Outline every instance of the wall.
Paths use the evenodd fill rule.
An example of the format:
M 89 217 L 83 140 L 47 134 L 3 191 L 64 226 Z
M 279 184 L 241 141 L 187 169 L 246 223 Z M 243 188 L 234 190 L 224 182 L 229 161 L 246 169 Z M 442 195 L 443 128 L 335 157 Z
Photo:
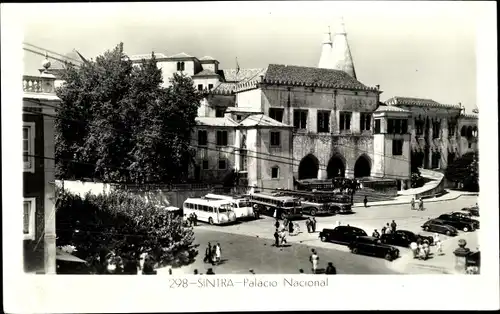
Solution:
M 178 61 L 165 61 L 157 62 L 157 65 L 160 70 L 161 68 L 163 79 L 163 86 L 167 87 L 171 85 L 169 81 L 170 78 L 172 78 L 174 73 L 183 73 L 187 75 L 191 76 L 195 74 L 195 66 L 194 61 L 190 60 L 184 60 L 185 68 L 184 72 L 177 71 L 177 62 L 180 62 Z
M 237 93 L 236 96 L 236 102 L 238 107 L 243 107 L 259 109 L 260 111 L 262 104 L 262 91 L 259 89 L 253 89 L 246 91 Z M 267 110 L 265 113 L 267 114 Z
M 246 146 L 248 150 L 247 155 L 248 182 L 249 186 L 253 186 L 255 185 L 259 186 L 258 181 L 260 173 L 260 165 L 256 157 L 261 156 L 257 154 L 258 150 L 258 134 L 257 129 L 246 129 Z
M 220 84 L 220 81 L 218 77 L 194 77 L 192 78 L 193 80 L 195 89 L 198 90 L 198 85 L 201 84 L 203 85 L 203 88 L 208 90 L 209 83 L 210 84 L 212 84 L 214 89 L 216 87 Z
M 409 179 L 411 174 L 411 159 L 410 134 L 385 134 L 385 147 L 384 162 L 385 164 L 384 169 L 384 173 L 385 177 L 392 179 Z M 397 156 L 392 156 L 392 147 L 393 139 L 403 139 L 403 155 Z

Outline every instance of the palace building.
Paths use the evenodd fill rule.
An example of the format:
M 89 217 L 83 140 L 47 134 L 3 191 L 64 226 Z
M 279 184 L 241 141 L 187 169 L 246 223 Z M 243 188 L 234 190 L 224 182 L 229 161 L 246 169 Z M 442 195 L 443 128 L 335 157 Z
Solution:
M 367 86 L 358 80 L 343 22 L 333 35 L 325 33 L 318 67 L 272 64 L 257 69 L 220 69 L 218 60 L 208 56 L 199 58 L 183 53 L 168 56 L 161 54 L 155 55 L 164 76 L 165 86 L 169 85 L 169 79 L 175 73 L 182 73 L 191 77 L 196 88 L 206 94 L 198 112 L 198 126 L 193 132 L 193 138 L 198 148 L 192 173 L 193 178 L 205 181 L 223 181 L 233 172 L 239 173 L 245 185 L 266 188 L 293 188 L 293 178 L 297 180 L 316 178 L 323 179 L 338 177 L 366 177 L 396 180 L 401 188 L 405 188 L 411 176 L 411 166 L 442 170 L 454 159 L 471 150 L 477 150 L 477 115 L 466 115 L 461 105 L 442 104 L 430 99 L 403 97 L 392 97 L 384 103 L 380 101 L 380 86 Z M 150 56 L 142 55 L 129 57 L 135 64 Z

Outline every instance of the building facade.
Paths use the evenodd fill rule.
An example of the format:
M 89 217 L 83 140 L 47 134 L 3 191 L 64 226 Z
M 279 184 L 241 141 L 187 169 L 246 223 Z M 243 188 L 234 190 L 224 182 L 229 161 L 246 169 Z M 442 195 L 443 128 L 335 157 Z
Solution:
M 23 83 L 23 168 L 23 226 L 24 268 L 26 272 L 52 274 L 56 273 L 56 242 L 54 189 L 55 187 L 54 166 L 54 120 L 55 108 L 61 100 L 56 96 L 54 83 L 57 78 L 45 71 L 40 76 L 23 76 Z M 45 70 L 51 67 L 47 59 L 44 63 Z

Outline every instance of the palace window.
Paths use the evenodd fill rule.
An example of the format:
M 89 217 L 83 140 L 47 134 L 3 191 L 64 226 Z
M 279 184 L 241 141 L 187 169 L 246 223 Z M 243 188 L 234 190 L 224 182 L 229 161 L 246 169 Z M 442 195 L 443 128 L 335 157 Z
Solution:
M 306 129 L 307 127 L 307 117 L 308 113 L 307 110 L 294 110 L 294 127 L 298 129 Z
M 406 134 L 408 131 L 408 121 L 405 119 L 388 119 L 388 129 L 387 133 L 390 134 Z
M 198 145 L 201 146 L 206 146 L 207 144 L 207 131 L 205 130 L 199 130 L 198 133 Z
M 439 167 L 439 163 L 441 154 L 438 152 L 433 152 L 432 154 L 431 161 L 433 170 L 434 169 L 438 169 Z
M 360 118 L 360 130 L 363 131 L 369 131 L 371 128 L 371 119 L 372 115 L 369 113 L 361 113 Z
M 318 111 L 317 114 L 317 132 L 320 133 L 329 133 L 330 131 L 330 123 L 329 125 L 330 119 L 330 112 L 328 111 Z
M 177 71 L 183 71 L 185 70 L 185 66 L 184 62 L 177 62 Z
M 404 119 L 402 119 L 401 122 L 401 134 L 407 134 L 408 132 L 408 120 Z
M 280 146 L 280 132 L 270 132 L 270 143 L 272 147 L 276 147 Z
M 241 121 L 242 117 L 242 115 L 236 115 L 236 119 L 237 121 Z
M 213 89 L 213 84 L 208 84 L 208 89 L 211 90 Z
M 433 134 L 432 138 L 435 139 L 440 138 L 440 122 L 433 122 L 432 125 Z
M 448 136 L 455 136 L 456 128 L 457 126 L 456 121 L 451 120 L 449 121 L 448 122 Z
M 340 120 L 339 125 L 340 132 L 341 131 L 346 130 L 350 130 L 351 126 L 351 116 L 352 116 L 351 112 L 340 112 L 339 115 Z
M 34 172 L 35 170 L 34 158 L 35 150 L 35 122 L 24 122 L 23 127 L 23 156 L 24 172 Z
M 218 169 L 221 170 L 226 170 L 227 164 L 226 159 L 219 159 L 218 162 Z
M 203 84 L 198 84 L 198 91 L 203 91 Z
M 280 108 L 269 108 L 269 117 L 277 121 L 282 122 L 283 122 L 283 117 L 284 109 Z
M 394 119 L 388 119 L 387 122 L 388 122 L 387 129 L 387 133 L 389 134 L 393 134 L 394 132 L 394 127 L 395 123 Z
M 279 167 L 277 166 L 275 166 L 271 168 L 271 178 L 274 179 L 278 179 L 279 177 Z
M 381 132 L 381 120 L 379 119 L 375 119 L 375 123 L 374 132 L 376 134 L 380 134 Z
M 208 170 L 209 168 L 209 161 L 206 159 L 202 161 L 202 169 L 204 170 Z
M 424 129 L 425 121 L 417 119 L 415 119 L 415 121 L 416 135 L 419 136 L 423 135 L 424 131 Z
M 393 140 L 392 147 L 392 155 L 396 156 L 401 155 L 403 155 L 403 140 Z
M 241 163 L 241 171 L 247 171 L 247 152 L 246 150 L 242 150 L 240 151 Z
M 217 146 L 227 146 L 228 144 L 228 132 L 226 131 L 217 131 L 216 136 L 216 142 Z
M 225 110 L 226 112 L 225 108 L 218 107 L 217 109 L 216 107 L 216 117 L 224 117 L 225 115 Z
M 25 240 L 35 240 L 35 229 L 36 223 L 35 219 L 36 205 L 36 198 L 25 198 L 23 204 L 23 234 Z

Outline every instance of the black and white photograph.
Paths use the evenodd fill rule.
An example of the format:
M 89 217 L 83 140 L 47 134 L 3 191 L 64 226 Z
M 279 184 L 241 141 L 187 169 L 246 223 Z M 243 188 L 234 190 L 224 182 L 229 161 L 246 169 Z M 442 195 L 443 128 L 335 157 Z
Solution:
M 2 108 L 3 196 L 9 195 L 9 204 L 3 203 L 4 248 L 6 238 L 19 254 L 3 252 L 27 282 L 59 282 L 58 289 L 80 303 L 94 303 L 96 311 L 112 311 L 114 307 L 99 308 L 99 300 L 75 298 L 70 289 L 92 290 L 116 285 L 147 293 L 140 282 L 158 282 L 154 295 L 170 294 L 162 311 L 202 311 L 242 310 L 279 310 L 278 302 L 300 305 L 319 292 L 324 300 L 316 309 L 364 309 L 363 304 L 330 304 L 328 295 L 350 292 L 354 301 L 364 291 L 381 295 L 370 309 L 390 308 L 392 294 L 401 309 L 432 309 L 412 298 L 428 296 L 435 309 L 456 308 L 470 298 L 469 309 L 498 309 L 498 199 L 496 21 L 495 2 L 281 1 L 277 2 L 54 3 L 2 4 Z M 174 298 L 172 292 L 210 304 L 207 294 L 232 296 L 233 305 L 219 303 L 196 308 Z M 273 307 L 247 304 L 256 289 L 269 300 L 280 299 Z M 43 311 L 17 295 L 11 310 Z M 57 294 L 47 290 L 35 302 L 57 302 Z M 418 280 L 410 292 L 398 291 L 407 281 Z M 75 304 L 65 312 L 91 311 Z M 15 295 L 30 287 L 18 287 L 9 293 Z M 86 279 L 86 287 L 75 284 Z

